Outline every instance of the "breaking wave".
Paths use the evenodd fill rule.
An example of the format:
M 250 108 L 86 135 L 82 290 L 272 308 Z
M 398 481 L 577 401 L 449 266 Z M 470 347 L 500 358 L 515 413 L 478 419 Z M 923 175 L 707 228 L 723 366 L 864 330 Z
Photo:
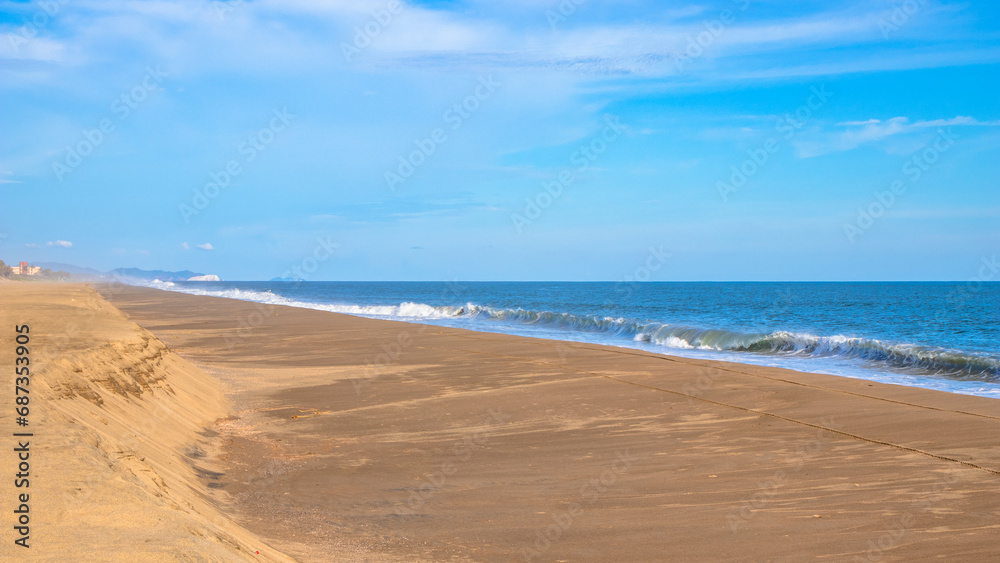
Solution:
M 463 319 L 526 325 L 576 332 L 598 333 L 664 348 L 818 358 L 825 357 L 845 358 L 869 362 L 885 368 L 917 374 L 942 376 L 959 379 L 1000 382 L 1000 358 L 931 346 L 885 342 L 877 339 L 839 335 L 825 336 L 785 331 L 765 333 L 746 333 L 639 321 L 620 317 L 583 315 L 568 313 L 491 307 L 469 303 L 463 306 L 433 306 L 421 303 L 405 302 L 395 305 L 358 305 L 296 301 L 270 292 L 239 289 L 211 290 L 182 286 L 156 280 L 149 286 L 173 291 L 313 309 L 360 316 L 401 320 L 440 319 Z

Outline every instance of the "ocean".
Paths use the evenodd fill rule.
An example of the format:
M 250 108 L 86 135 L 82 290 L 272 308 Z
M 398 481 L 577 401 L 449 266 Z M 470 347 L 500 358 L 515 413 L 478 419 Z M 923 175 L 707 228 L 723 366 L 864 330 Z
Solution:
M 1000 399 L 1000 283 L 932 282 L 910 283 L 878 283 L 484 282 L 156 282 L 144 284 L 165 290 L 322 310 L 353 315 L 558 340 L 596 343 L 678 356 L 771 366 Z

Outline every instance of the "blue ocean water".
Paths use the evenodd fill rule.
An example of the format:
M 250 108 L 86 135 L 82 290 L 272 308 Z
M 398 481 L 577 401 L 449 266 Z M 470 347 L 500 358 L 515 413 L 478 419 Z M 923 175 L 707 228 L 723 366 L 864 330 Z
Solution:
M 173 291 L 311 308 L 355 315 L 562 340 L 588 342 L 640 349 L 665 354 L 772 366 L 1000 398 L 1000 283 L 752 283 L 476 282 L 155 282 L 151 286 Z

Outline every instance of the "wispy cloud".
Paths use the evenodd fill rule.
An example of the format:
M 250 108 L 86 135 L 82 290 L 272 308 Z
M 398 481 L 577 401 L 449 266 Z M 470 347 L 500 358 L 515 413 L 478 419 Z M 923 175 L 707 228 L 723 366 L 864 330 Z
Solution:
M 196 247 L 202 250 L 210 251 L 215 249 L 213 245 L 210 243 L 203 243 L 205 244 L 200 244 Z
M 836 124 L 837 130 L 824 131 L 812 137 L 796 142 L 796 155 L 802 158 L 807 158 L 835 152 L 850 151 L 863 145 L 881 142 L 896 136 L 917 134 L 933 129 L 958 126 L 983 127 L 1000 127 L 1000 120 L 988 121 L 981 121 L 969 116 L 957 116 L 952 118 L 912 121 L 906 117 L 900 116 L 883 120 L 879 119 L 840 122 Z
M 335 220 L 348 217 L 355 221 L 361 220 L 375 222 L 389 222 L 414 221 L 430 218 L 459 216 L 479 212 L 493 212 L 501 209 L 485 202 L 472 199 L 455 198 L 453 199 L 431 200 L 422 201 L 403 199 L 393 199 L 381 202 L 372 202 L 344 205 L 336 208 L 337 213 L 318 215 L 312 217 L 318 219 Z
M 74 245 L 72 242 L 63 240 L 58 240 L 54 241 L 48 241 L 45 246 L 54 247 L 70 248 Z
M 543 69 L 585 75 L 673 76 L 682 72 L 675 63 L 706 30 L 707 22 L 718 20 L 723 10 L 699 5 L 680 10 L 639 2 L 623 8 L 623 16 L 610 22 L 584 17 L 572 17 L 556 31 L 544 22 L 551 3 L 520 3 L 514 7 L 470 9 L 430 7 L 407 2 L 368 45 L 356 63 L 412 69 L 416 67 L 459 71 L 497 69 Z M 99 50 L 126 40 L 156 60 L 172 60 L 175 67 L 208 72 L 219 66 L 252 74 L 274 70 L 313 72 L 320 66 L 333 69 L 343 65 L 342 43 L 349 43 L 385 2 L 264 1 L 240 3 L 222 17 L 206 4 L 184 4 L 153 0 L 145 2 L 126 1 L 90 2 L 83 13 L 69 4 L 60 15 L 58 33 L 39 34 L 15 52 L 8 41 L 0 41 L 0 58 L 58 61 L 66 57 L 66 45 L 72 45 L 76 64 L 101 59 Z M 816 61 L 817 50 L 868 45 L 875 52 L 891 48 L 877 29 L 893 9 L 833 3 L 822 8 L 805 8 L 802 14 L 775 16 L 752 3 L 739 10 L 739 3 L 725 6 L 733 16 L 727 23 L 713 23 L 711 37 L 695 57 L 707 61 L 738 60 L 740 73 L 790 75 L 797 63 L 832 73 L 861 71 L 871 62 L 847 52 L 835 52 L 833 61 Z M 930 45 L 951 37 L 957 9 L 931 3 L 913 17 L 907 27 L 908 40 Z M 793 57 L 780 63 L 756 55 L 778 52 L 793 54 L 810 49 L 809 58 Z M 289 33 L 304 16 L 320 24 L 314 33 Z M 718 62 L 706 66 L 706 77 L 717 76 Z M 949 57 L 930 64 L 953 65 L 956 53 L 948 53 Z M 942 53 L 937 45 L 927 53 Z M 971 42 L 959 48 L 973 49 Z M 994 50 L 991 60 L 1000 60 Z
M 1000 217 L 1000 207 L 992 206 L 978 207 L 938 208 L 899 209 L 891 211 L 894 218 L 902 218 L 918 220 L 939 219 L 964 219 L 987 218 L 996 218 Z
M 307 218 L 311 221 L 316 221 L 320 222 L 341 220 L 345 218 L 339 215 L 327 214 L 318 214 L 316 215 L 312 215 Z
M 0 170 L 0 184 L 23 183 L 20 181 L 3 178 L 2 176 L 8 176 L 14 174 L 10 171 Z

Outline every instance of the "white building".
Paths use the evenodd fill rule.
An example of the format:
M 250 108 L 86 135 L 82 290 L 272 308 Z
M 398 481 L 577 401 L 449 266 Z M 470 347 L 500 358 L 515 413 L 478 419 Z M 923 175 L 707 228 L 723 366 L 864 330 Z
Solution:
M 41 272 L 42 267 L 33 266 L 29 266 L 27 262 L 21 261 L 18 268 L 14 268 L 15 272 L 21 275 L 26 275 L 30 276 L 37 275 Z

